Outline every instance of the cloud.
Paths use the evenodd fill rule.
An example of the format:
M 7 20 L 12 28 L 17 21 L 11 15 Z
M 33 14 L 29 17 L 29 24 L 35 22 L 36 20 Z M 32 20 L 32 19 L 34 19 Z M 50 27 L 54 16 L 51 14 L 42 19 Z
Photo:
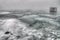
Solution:
M 49 10 L 49 7 L 56 6 L 58 6 L 57 0 L 0 0 L 0 6 L 2 6 L 2 9 L 8 10 L 13 9 L 36 9 L 39 10 L 37 9 L 45 10 Z

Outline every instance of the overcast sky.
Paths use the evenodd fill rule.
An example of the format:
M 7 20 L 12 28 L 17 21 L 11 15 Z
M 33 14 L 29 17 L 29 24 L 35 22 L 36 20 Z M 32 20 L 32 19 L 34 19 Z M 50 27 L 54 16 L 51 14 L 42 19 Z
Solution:
M 60 0 L 0 0 L 0 9 L 8 10 L 13 9 L 31 9 L 44 10 L 48 10 L 50 6 L 51 7 L 54 6 L 54 7 L 58 7 L 58 10 L 60 10 L 60 2 L 59 4 Z

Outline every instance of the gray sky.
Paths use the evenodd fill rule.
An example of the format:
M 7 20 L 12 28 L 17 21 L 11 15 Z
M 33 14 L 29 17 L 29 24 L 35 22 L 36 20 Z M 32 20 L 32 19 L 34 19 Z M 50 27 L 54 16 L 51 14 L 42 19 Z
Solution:
M 0 9 L 8 10 L 15 9 L 32 9 L 36 10 L 34 9 L 41 10 L 47 10 L 48 12 L 49 7 L 55 6 L 53 7 L 58 7 L 58 10 L 60 10 L 60 2 L 59 4 L 60 1 L 58 0 L 0 0 Z

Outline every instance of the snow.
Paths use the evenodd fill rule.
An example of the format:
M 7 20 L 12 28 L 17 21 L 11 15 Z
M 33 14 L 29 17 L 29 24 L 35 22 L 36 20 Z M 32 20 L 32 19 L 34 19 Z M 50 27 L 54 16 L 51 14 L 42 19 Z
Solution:
M 1 36 L 0 38 L 2 37 L 3 38 L 3 37 L 9 37 L 9 39 L 11 40 L 11 39 L 18 40 L 20 39 L 20 40 L 28 40 L 30 38 L 30 39 L 34 39 L 35 38 L 40 40 L 40 38 L 43 38 L 44 39 L 45 37 L 44 36 L 47 36 L 47 40 L 52 40 L 52 36 L 56 37 L 54 35 L 56 35 L 54 33 L 57 27 L 60 27 L 59 23 L 56 21 L 54 19 L 48 18 L 48 15 L 47 18 L 46 17 L 40 17 L 39 15 L 30 15 L 30 16 L 25 16 L 21 18 L 21 20 L 18 19 L 15 19 L 16 18 L 4 19 L 2 22 L 3 25 L 1 25 L 2 30 L 0 34 Z M 6 31 L 12 32 L 7 36 L 7 34 L 4 34 Z M 18 39 L 16 38 L 16 36 L 20 36 L 20 38 Z M 30 26 L 26 24 L 32 24 L 32 26 Z M 24 21 L 26 21 L 25 23 Z M 32 23 L 29 22 L 32 22 Z M 34 23 L 34 22 L 36 22 Z M 28 22 L 27 22 L 28 21 Z M 38 29 L 37 28 L 38 28 Z M 57 33 L 56 33 L 57 34 Z M 49 35 L 50 35 L 50 36 Z M 52 36 L 51 35 L 52 35 Z M 53 38 L 54 39 L 54 38 Z M 1 39 L 2 40 L 2 39 Z

